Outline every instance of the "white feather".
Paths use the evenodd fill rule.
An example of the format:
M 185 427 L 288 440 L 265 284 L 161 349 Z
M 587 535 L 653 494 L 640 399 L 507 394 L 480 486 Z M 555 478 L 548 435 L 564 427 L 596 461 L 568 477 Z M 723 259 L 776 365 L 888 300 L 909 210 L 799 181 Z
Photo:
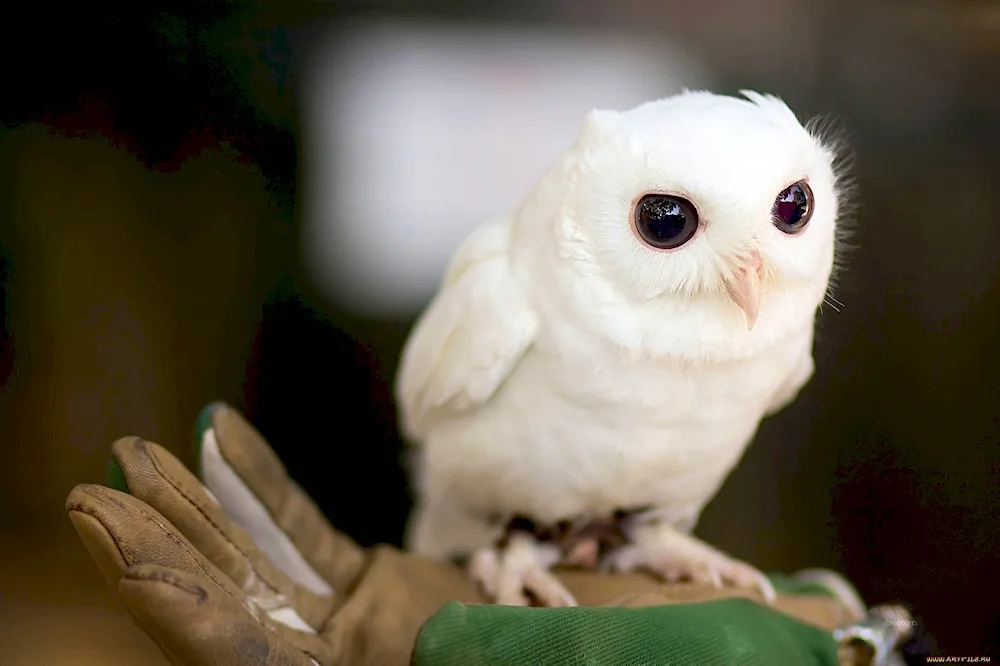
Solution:
M 443 411 L 460 413 L 481 405 L 489 399 L 515 366 L 537 331 L 538 319 L 512 278 L 508 255 L 508 220 L 499 220 L 480 227 L 470 235 L 456 252 L 440 290 L 417 324 L 404 351 L 397 388 L 405 397 L 404 428 L 413 438 L 422 439 L 428 436 L 426 420 Z

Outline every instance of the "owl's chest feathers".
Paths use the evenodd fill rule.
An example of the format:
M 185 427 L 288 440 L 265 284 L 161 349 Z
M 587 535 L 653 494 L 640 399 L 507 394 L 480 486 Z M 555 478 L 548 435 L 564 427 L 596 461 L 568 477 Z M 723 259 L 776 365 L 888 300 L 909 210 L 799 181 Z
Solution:
M 610 513 L 616 509 L 643 506 L 662 508 L 682 521 L 686 511 L 698 511 L 711 498 L 744 451 L 775 394 L 793 371 L 801 353 L 797 345 L 780 346 L 751 358 L 728 362 L 694 364 L 663 360 L 638 361 L 604 353 L 587 356 L 554 354 L 543 345 L 529 352 L 492 401 L 489 418 L 478 421 L 492 433 L 478 432 L 477 436 L 501 437 L 478 462 L 484 466 L 466 478 L 484 480 L 487 473 L 502 497 L 481 499 L 519 508 L 531 514 L 556 519 L 579 513 Z

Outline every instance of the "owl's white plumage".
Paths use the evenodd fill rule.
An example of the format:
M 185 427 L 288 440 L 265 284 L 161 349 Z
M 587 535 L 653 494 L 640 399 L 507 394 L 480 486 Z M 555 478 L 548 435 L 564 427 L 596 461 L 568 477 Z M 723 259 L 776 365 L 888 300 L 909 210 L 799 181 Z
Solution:
M 491 547 L 499 532 L 485 517 L 524 514 L 540 522 L 607 516 L 619 508 L 654 507 L 645 535 L 635 534 L 636 543 L 669 542 L 675 552 L 694 547 L 685 535 L 740 458 L 762 418 L 789 403 L 812 374 L 813 319 L 827 289 L 834 261 L 839 199 L 833 151 L 803 127 L 784 103 L 774 97 L 745 91 L 745 99 L 687 91 L 625 112 L 594 111 L 587 115 L 582 132 L 515 212 L 477 228 L 458 249 L 439 291 L 414 328 L 404 350 L 396 388 L 404 431 L 418 448 L 417 507 L 407 538 L 412 549 L 438 558 Z M 700 223 L 695 237 L 675 251 L 656 251 L 640 241 L 629 219 L 638 196 L 652 192 L 682 196 L 696 207 Z M 804 179 L 814 192 L 813 215 L 804 231 L 790 236 L 772 225 L 772 206 L 779 191 Z M 759 309 L 754 320 L 732 293 L 750 257 L 759 258 Z

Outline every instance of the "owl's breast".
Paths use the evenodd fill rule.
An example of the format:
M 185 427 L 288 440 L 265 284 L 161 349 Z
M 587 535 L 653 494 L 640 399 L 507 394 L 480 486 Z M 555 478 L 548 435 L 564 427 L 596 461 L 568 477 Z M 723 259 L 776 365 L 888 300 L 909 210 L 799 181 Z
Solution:
M 481 511 L 506 510 L 554 521 L 581 515 L 609 515 L 616 510 L 653 506 L 680 522 L 702 510 L 740 458 L 777 392 L 785 385 L 800 359 L 784 347 L 768 355 L 702 367 L 679 363 L 631 363 L 620 359 L 595 357 L 586 362 L 574 362 L 530 352 L 488 405 L 473 418 L 456 421 L 440 434 L 451 440 L 449 447 L 428 447 L 429 462 L 449 469 L 449 483 L 461 489 L 461 495 Z M 444 452 L 435 457 L 434 448 Z

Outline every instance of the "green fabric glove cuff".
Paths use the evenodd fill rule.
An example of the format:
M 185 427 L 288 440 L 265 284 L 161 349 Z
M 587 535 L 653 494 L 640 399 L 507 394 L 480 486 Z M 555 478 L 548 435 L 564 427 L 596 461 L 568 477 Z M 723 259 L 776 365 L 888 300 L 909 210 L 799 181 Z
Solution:
M 534 608 L 448 603 L 425 623 L 415 643 L 412 666 L 520 665 L 587 666 L 646 664 L 661 666 L 715 665 L 734 666 L 838 666 L 837 648 L 831 634 L 750 600 L 737 598 L 705 602 L 635 608 L 608 607 Z

